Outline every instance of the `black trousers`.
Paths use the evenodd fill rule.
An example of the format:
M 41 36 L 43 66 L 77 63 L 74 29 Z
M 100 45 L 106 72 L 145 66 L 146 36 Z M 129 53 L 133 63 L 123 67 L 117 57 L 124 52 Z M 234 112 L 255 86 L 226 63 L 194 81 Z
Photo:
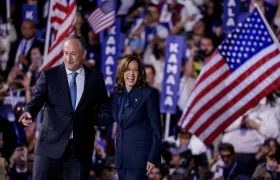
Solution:
M 89 179 L 89 174 L 91 162 L 91 158 L 87 163 L 83 162 L 80 162 L 76 157 L 74 150 L 74 145 L 72 140 L 69 140 L 69 142 L 65 151 L 63 155 L 60 159 L 53 159 L 46 157 L 38 155 L 36 155 L 33 170 L 33 180 L 57 180 L 61 179 L 62 176 L 64 180 L 85 180 Z
M 146 169 L 132 169 L 121 168 L 117 169 L 118 171 L 118 179 L 121 180 L 148 180 L 148 175 L 145 174 L 147 173 Z

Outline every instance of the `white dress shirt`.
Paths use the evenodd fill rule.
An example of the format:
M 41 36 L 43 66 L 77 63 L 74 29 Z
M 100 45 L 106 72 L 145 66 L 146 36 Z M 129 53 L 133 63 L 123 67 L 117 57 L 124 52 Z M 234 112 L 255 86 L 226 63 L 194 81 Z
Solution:
M 77 93 L 75 108 L 76 108 L 80 100 L 84 89 L 85 75 L 84 68 L 80 68 L 80 69 L 76 71 L 78 73 L 76 77 Z M 72 71 L 71 71 L 66 68 L 67 77 L 68 81 L 68 84 L 70 87 L 70 83 L 72 79 Z M 71 140 L 73 137 L 73 132 L 72 130 L 70 137 Z

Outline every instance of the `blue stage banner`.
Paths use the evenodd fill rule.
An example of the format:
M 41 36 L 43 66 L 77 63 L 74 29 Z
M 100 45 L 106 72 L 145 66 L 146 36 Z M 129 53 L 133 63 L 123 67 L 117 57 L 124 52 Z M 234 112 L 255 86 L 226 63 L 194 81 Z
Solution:
M 120 35 L 120 19 L 117 18 L 115 21 L 114 26 L 108 30 L 108 34 L 103 44 L 102 45 L 102 54 L 101 69 L 104 76 L 105 83 L 107 91 L 108 92 L 112 92 L 115 86 L 115 80 L 117 69 L 118 64 L 118 60 L 120 53 L 119 44 L 120 38 L 119 33 Z
M 178 94 L 180 78 L 182 59 L 185 58 L 186 46 L 186 42 L 185 42 L 183 37 L 179 36 L 169 35 L 167 39 L 166 47 L 165 52 L 165 58 L 164 77 L 162 85 L 162 91 L 161 96 L 160 109 L 161 113 L 168 113 L 175 114 L 176 112 L 177 106 Z
M 35 5 L 23 4 L 22 9 L 22 19 L 23 21 L 28 20 L 33 21 L 36 25 L 38 22 L 38 12 L 37 5 Z
M 234 29 L 238 22 L 238 18 L 240 10 L 240 0 L 224 0 L 223 13 L 223 28 L 224 32 L 228 33 Z

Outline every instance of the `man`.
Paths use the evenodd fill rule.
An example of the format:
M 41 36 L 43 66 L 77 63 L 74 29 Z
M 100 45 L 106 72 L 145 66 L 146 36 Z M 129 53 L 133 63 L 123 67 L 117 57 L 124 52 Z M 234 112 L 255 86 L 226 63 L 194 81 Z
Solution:
M 224 180 L 225 179 L 233 179 L 238 178 L 246 180 L 249 180 L 249 177 L 245 176 L 245 172 L 242 171 L 244 171 L 241 167 L 240 163 L 236 160 L 236 154 L 233 145 L 232 145 L 228 143 L 223 143 L 219 145 L 219 150 L 220 156 L 224 164 L 223 173 Z
M 66 40 L 64 44 L 63 51 L 64 64 L 54 67 L 42 72 L 37 82 L 33 98 L 27 105 L 25 109 L 25 113 L 18 119 L 25 125 L 31 124 L 32 120 L 45 104 L 44 116 L 42 127 L 35 150 L 36 156 L 34 164 L 33 176 L 33 180 L 47 179 L 54 180 L 58 178 L 61 169 L 63 169 L 63 178 L 69 180 L 88 179 L 90 168 L 95 134 L 94 125 L 106 125 L 111 123 L 110 113 L 106 114 L 103 112 L 110 112 L 106 105 L 109 103 L 104 81 L 101 73 L 83 66 L 82 62 L 86 55 L 86 46 L 85 41 L 81 36 L 71 35 Z
M 5 78 L 6 80 L 9 74 L 9 73 L 14 66 L 18 66 L 23 72 L 27 72 L 29 67 L 31 63 L 30 54 L 31 56 L 31 49 L 34 47 L 38 47 L 43 48 L 43 46 L 42 42 L 37 39 L 36 34 L 36 28 L 35 24 L 31 21 L 27 20 L 22 22 L 21 27 L 21 32 L 22 38 L 18 38 L 18 40 L 11 44 L 10 52 L 9 53 L 9 57 L 5 73 Z

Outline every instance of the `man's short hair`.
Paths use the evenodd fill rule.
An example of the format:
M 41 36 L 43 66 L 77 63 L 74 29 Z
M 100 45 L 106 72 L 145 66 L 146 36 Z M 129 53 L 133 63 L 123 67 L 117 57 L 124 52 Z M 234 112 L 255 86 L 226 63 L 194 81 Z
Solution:
M 154 66 L 149 64 L 145 64 L 144 66 L 145 70 L 146 68 L 150 68 L 151 69 L 153 74 L 155 75 L 156 73 Z
M 67 40 L 72 39 L 77 39 L 80 43 L 81 48 L 82 50 L 86 50 L 86 41 L 85 40 L 82 36 L 74 34 L 69 36 L 65 39 Z
M 235 154 L 235 151 L 233 145 L 229 143 L 221 143 L 219 146 L 219 152 L 224 151 L 228 151 L 232 154 Z

